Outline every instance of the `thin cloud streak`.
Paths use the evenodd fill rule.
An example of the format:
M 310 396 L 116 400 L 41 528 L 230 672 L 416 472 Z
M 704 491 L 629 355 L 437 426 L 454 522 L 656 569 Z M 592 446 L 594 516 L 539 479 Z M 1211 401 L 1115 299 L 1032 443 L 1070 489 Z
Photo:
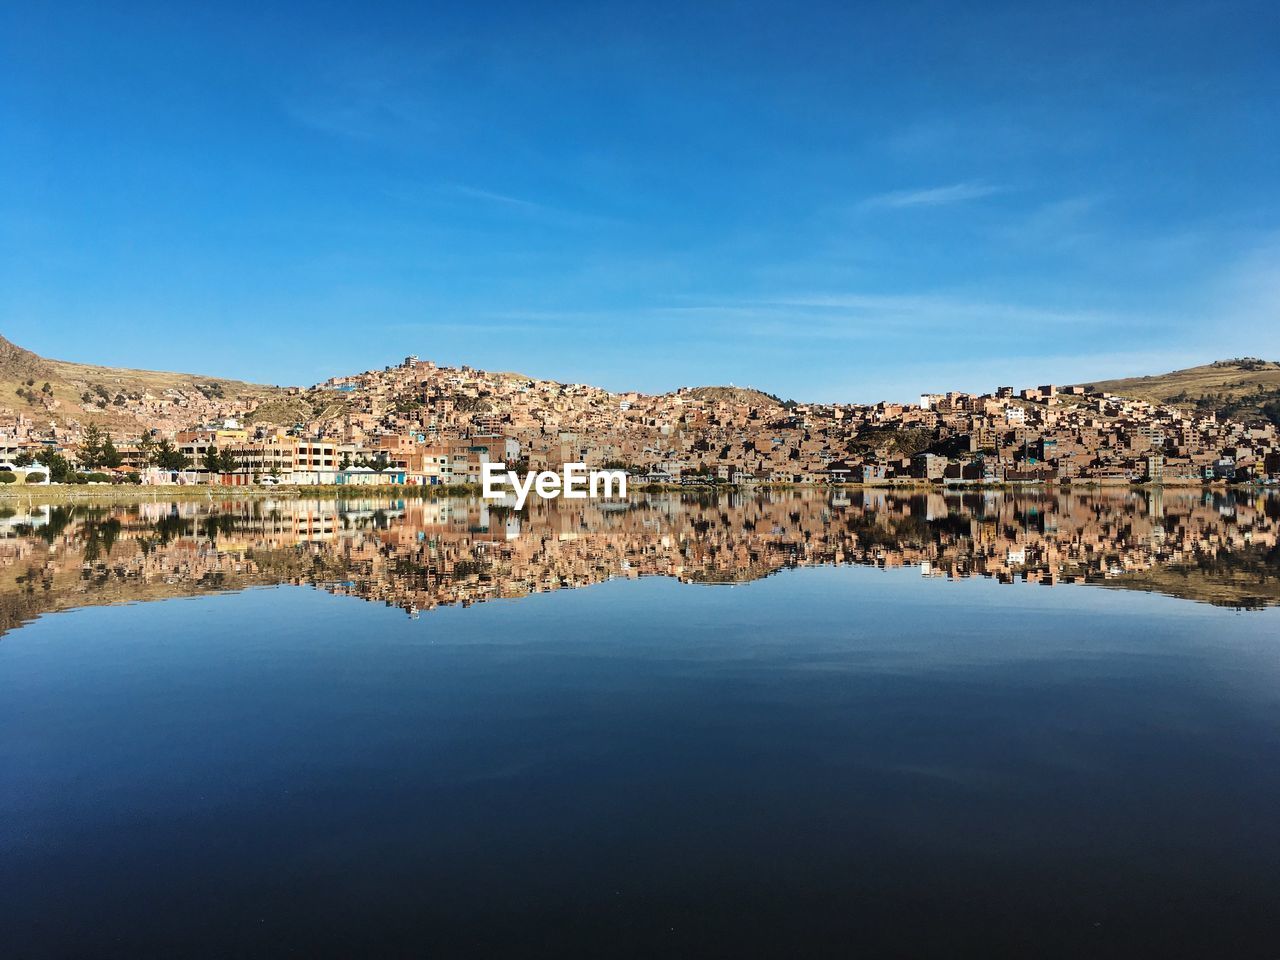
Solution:
M 565 212 L 538 202 L 463 184 L 450 184 L 443 188 L 445 192 L 464 197 L 532 211 L 539 211 L 552 212 L 559 214 Z
M 830 324 L 844 320 L 871 321 L 891 320 L 897 325 L 931 326 L 941 330 L 954 323 L 974 324 L 991 323 L 1066 327 L 1103 326 L 1118 323 L 1130 325 L 1158 322 L 1161 318 L 1091 309 L 1058 309 L 998 300 L 981 300 L 949 295 L 808 293 L 745 301 L 741 300 L 667 308 L 672 313 L 684 312 L 782 319 L 803 312 L 805 323 Z
M 968 181 L 948 185 L 910 190 L 893 191 L 868 197 L 861 205 L 865 208 L 897 208 L 940 207 L 973 201 L 999 193 L 1006 192 L 1007 188 L 978 181 Z
M 609 216 L 578 211 L 465 183 L 450 182 L 438 184 L 401 183 L 382 189 L 382 194 L 397 202 L 417 207 L 487 209 L 491 214 L 554 227 L 577 229 L 627 226 L 625 221 Z

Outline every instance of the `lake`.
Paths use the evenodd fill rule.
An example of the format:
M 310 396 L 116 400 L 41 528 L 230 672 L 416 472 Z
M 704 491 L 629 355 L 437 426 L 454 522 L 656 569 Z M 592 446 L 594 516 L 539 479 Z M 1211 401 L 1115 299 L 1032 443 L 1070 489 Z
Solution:
M 755 495 L 657 494 L 622 503 L 538 502 L 519 512 L 469 500 L 234 500 L 82 507 L 11 503 L 0 515 L 0 937 L 9 957 L 842 956 L 1276 957 L 1280 945 L 1280 498 L 1205 491 L 908 494 L 808 490 Z

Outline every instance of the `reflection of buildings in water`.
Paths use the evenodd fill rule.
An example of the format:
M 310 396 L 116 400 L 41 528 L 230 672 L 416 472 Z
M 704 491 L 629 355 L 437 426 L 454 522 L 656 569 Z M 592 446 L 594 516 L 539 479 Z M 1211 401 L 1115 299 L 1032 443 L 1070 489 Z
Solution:
M 670 576 L 687 583 L 740 583 L 789 567 L 820 564 L 860 564 L 888 568 L 914 566 L 927 576 L 994 578 L 1002 582 L 1105 582 L 1239 606 L 1258 606 L 1280 600 L 1277 536 L 1280 500 L 1186 490 L 1153 493 L 934 491 L 897 495 L 889 491 L 801 490 L 748 495 L 663 494 L 605 506 L 592 501 L 538 501 L 520 513 L 475 499 L 226 501 L 110 507 L 41 507 L 38 516 L 6 518 L 0 526 L 0 598 L 7 626 L 38 612 L 80 605 L 281 583 L 307 584 L 416 611 L 585 585 L 615 577 Z

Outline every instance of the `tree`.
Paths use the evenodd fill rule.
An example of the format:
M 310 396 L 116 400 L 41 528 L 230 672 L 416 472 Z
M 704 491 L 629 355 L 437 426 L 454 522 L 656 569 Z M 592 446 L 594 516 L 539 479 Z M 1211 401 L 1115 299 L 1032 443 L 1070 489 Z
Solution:
M 14 464 L 21 467 L 30 466 L 35 462 L 35 458 L 30 451 L 24 450 L 15 457 Z
M 163 470 L 174 471 L 187 470 L 191 463 L 186 456 L 174 448 L 171 442 L 167 439 L 162 439 L 156 447 L 155 456 L 155 464 Z
M 155 454 L 156 446 L 155 439 L 149 431 L 144 431 L 138 442 L 138 447 L 141 461 L 145 464 L 153 464 L 155 461 Z
M 349 469 L 352 465 L 352 461 L 349 453 L 344 453 L 339 463 L 339 470 L 344 471 Z
M 67 483 L 73 480 L 75 473 L 72 469 L 68 460 L 50 447 L 46 447 L 37 454 L 36 460 L 48 469 L 50 480 L 54 483 Z M 28 477 L 28 483 L 32 478 Z
M 384 451 L 380 451 L 369 465 L 371 469 L 378 473 L 380 473 L 388 469 L 389 463 L 388 454 Z
M 79 458 L 82 465 L 88 469 L 92 469 L 101 465 L 103 454 L 103 433 L 96 423 L 91 423 L 84 429 L 79 449 Z
M 115 446 L 110 433 L 106 433 L 102 445 L 101 465 L 110 468 L 117 468 L 121 466 L 123 462 L 123 458 Z
M 202 457 L 201 462 L 203 467 L 210 475 L 210 482 L 212 482 L 212 475 L 222 473 L 223 459 L 216 445 L 212 445 L 206 449 Z
M 220 461 L 220 473 L 235 473 L 239 467 L 239 460 L 234 451 L 227 449 L 221 452 Z

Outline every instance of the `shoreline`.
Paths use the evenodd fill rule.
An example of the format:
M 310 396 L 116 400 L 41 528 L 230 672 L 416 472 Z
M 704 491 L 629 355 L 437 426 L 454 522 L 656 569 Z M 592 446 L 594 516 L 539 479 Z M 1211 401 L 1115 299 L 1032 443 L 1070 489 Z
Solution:
M 481 484 L 460 484 L 429 486 L 411 485 L 296 485 L 262 486 L 198 485 L 146 486 L 124 485 L 54 485 L 11 485 L 0 488 L 0 505 L 14 503 L 45 504 L 179 502 L 236 499 L 323 499 L 336 500 L 378 498 L 403 499 L 427 499 L 480 496 Z M 942 484 L 923 481 L 891 483 L 837 483 L 681 484 L 631 484 L 631 493 L 713 492 L 736 493 L 771 490 L 811 490 L 960 493 L 982 491 L 1061 490 L 1249 490 L 1264 492 L 1280 488 L 1252 483 L 1101 483 L 1094 481 L 1042 481 Z

